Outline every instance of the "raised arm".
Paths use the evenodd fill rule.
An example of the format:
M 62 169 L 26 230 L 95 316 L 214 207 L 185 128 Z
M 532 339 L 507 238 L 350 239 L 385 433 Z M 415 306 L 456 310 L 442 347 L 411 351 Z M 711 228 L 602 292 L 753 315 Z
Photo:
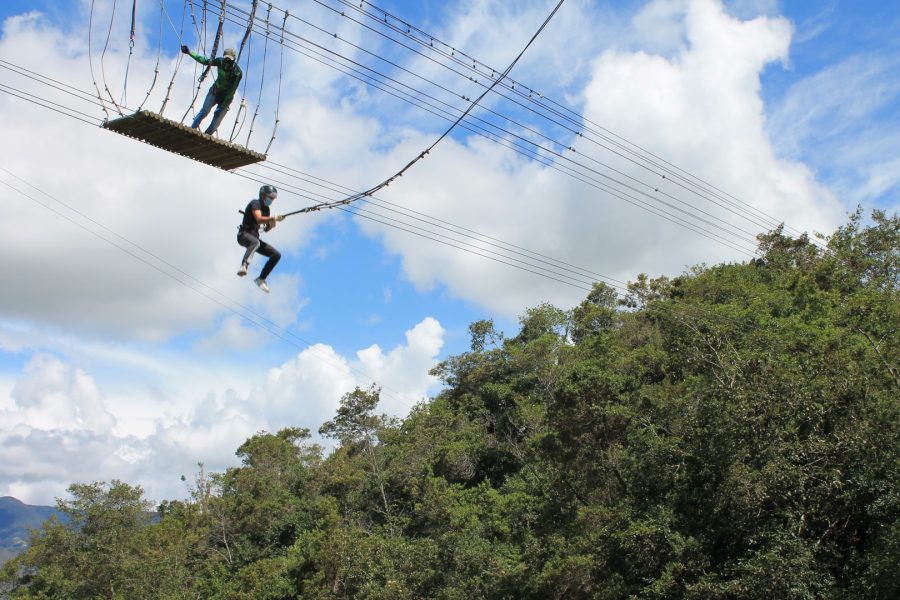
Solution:
M 186 54 L 198 62 L 205 65 L 209 65 L 211 61 L 207 58 L 201 55 L 191 52 L 189 48 L 185 45 L 182 45 L 181 48 L 182 53 Z

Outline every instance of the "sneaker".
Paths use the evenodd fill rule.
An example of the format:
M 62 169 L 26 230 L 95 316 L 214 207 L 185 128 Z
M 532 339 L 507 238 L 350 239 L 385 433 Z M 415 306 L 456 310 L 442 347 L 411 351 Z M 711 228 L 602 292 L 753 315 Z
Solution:
M 255 281 L 259 288 L 266 293 L 269 293 L 269 288 L 267 285 L 265 280 L 261 278 L 257 278 Z
M 242 277 L 246 275 L 248 271 L 248 264 L 244 263 L 243 263 L 237 273 L 238 276 Z

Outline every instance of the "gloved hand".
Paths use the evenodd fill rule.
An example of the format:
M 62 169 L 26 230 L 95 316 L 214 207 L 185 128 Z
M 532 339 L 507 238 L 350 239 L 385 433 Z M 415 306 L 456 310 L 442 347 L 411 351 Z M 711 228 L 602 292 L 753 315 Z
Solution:
M 276 222 L 280 222 L 284 220 L 285 219 L 285 215 L 276 215 L 274 218 Z
M 185 54 L 189 54 L 190 51 L 187 45 L 181 45 L 181 52 Z

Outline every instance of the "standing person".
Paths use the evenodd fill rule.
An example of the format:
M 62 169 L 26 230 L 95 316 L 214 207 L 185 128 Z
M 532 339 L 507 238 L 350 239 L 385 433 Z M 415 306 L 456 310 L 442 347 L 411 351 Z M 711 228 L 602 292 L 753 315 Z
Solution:
M 182 45 L 180 50 L 202 64 L 217 67 L 217 78 L 210 88 L 203 105 L 190 127 L 198 130 L 201 122 L 208 114 L 213 106 L 217 106 L 213 119 L 205 133 L 210 135 L 216 131 L 228 111 L 242 76 L 242 71 L 235 61 L 236 54 L 234 48 L 226 48 L 221 58 L 208 58 L 190 51 L 186 45 Z
M 237 240 L 240 245 L 247 248 L 237 275 L 242 277 L 247 274 L 252 256 L 256 252 L 269 258 L 255 282 L 266 294 L 270 291 L 266 283 L 266 279 L 281 258 L 280 252 L 270 245 L 260 239 L 259 231 L 261 224 L 267 232 L 274 228 L 276 224 L 284 219 L 284 215 L 270 216 L 270 208 L 277 196 L 277 189 L 271 185 L 263 185 L 259 190 L 258 198 L 250 201 L 245 209 L 242 223 L 239 227 Z

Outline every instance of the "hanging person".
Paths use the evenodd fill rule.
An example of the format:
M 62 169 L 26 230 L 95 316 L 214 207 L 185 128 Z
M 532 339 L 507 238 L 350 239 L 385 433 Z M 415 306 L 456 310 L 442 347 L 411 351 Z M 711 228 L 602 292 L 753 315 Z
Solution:
M 234 48 L 226 48 L 220 58 L 208 58 L 192 52 L 186 45 L 181 45 L 181 51 L 203 65 L 209 65 L 217 68 L 217 78 L 209 90 L 202 108 L 197 114 L 191 126 L 195 129 L 199 129 L 201 121 L 208 115 L 213 106 L 217 107 L 212 120 L 205 133 L 210 135 L 216 131 L 228 111 L 242 76 L 242 72 L 235 60 L 236 55 Z
M 243 277 L 247 274 L 252 256 L 257 252 L 269 258 L 255 282 L 265 293 L 269 292 L 266 280 L 269 275 L 281 258 L 280 252 L 270 245 L 260 239 L 260 225 L 267 231 L 273 229 L 277 222 L 284 220 L 284 215 L 271 216 L 270 208 L 277 196 L 277 189 L 271 185 L 262 185 L 259 190 L 258 198 L 251 200 L 245 208 L 242 223 L 239 227 L 237 238 L 238 243 L 247 249 L 242 260 L 242 264 L 236 275 Z

